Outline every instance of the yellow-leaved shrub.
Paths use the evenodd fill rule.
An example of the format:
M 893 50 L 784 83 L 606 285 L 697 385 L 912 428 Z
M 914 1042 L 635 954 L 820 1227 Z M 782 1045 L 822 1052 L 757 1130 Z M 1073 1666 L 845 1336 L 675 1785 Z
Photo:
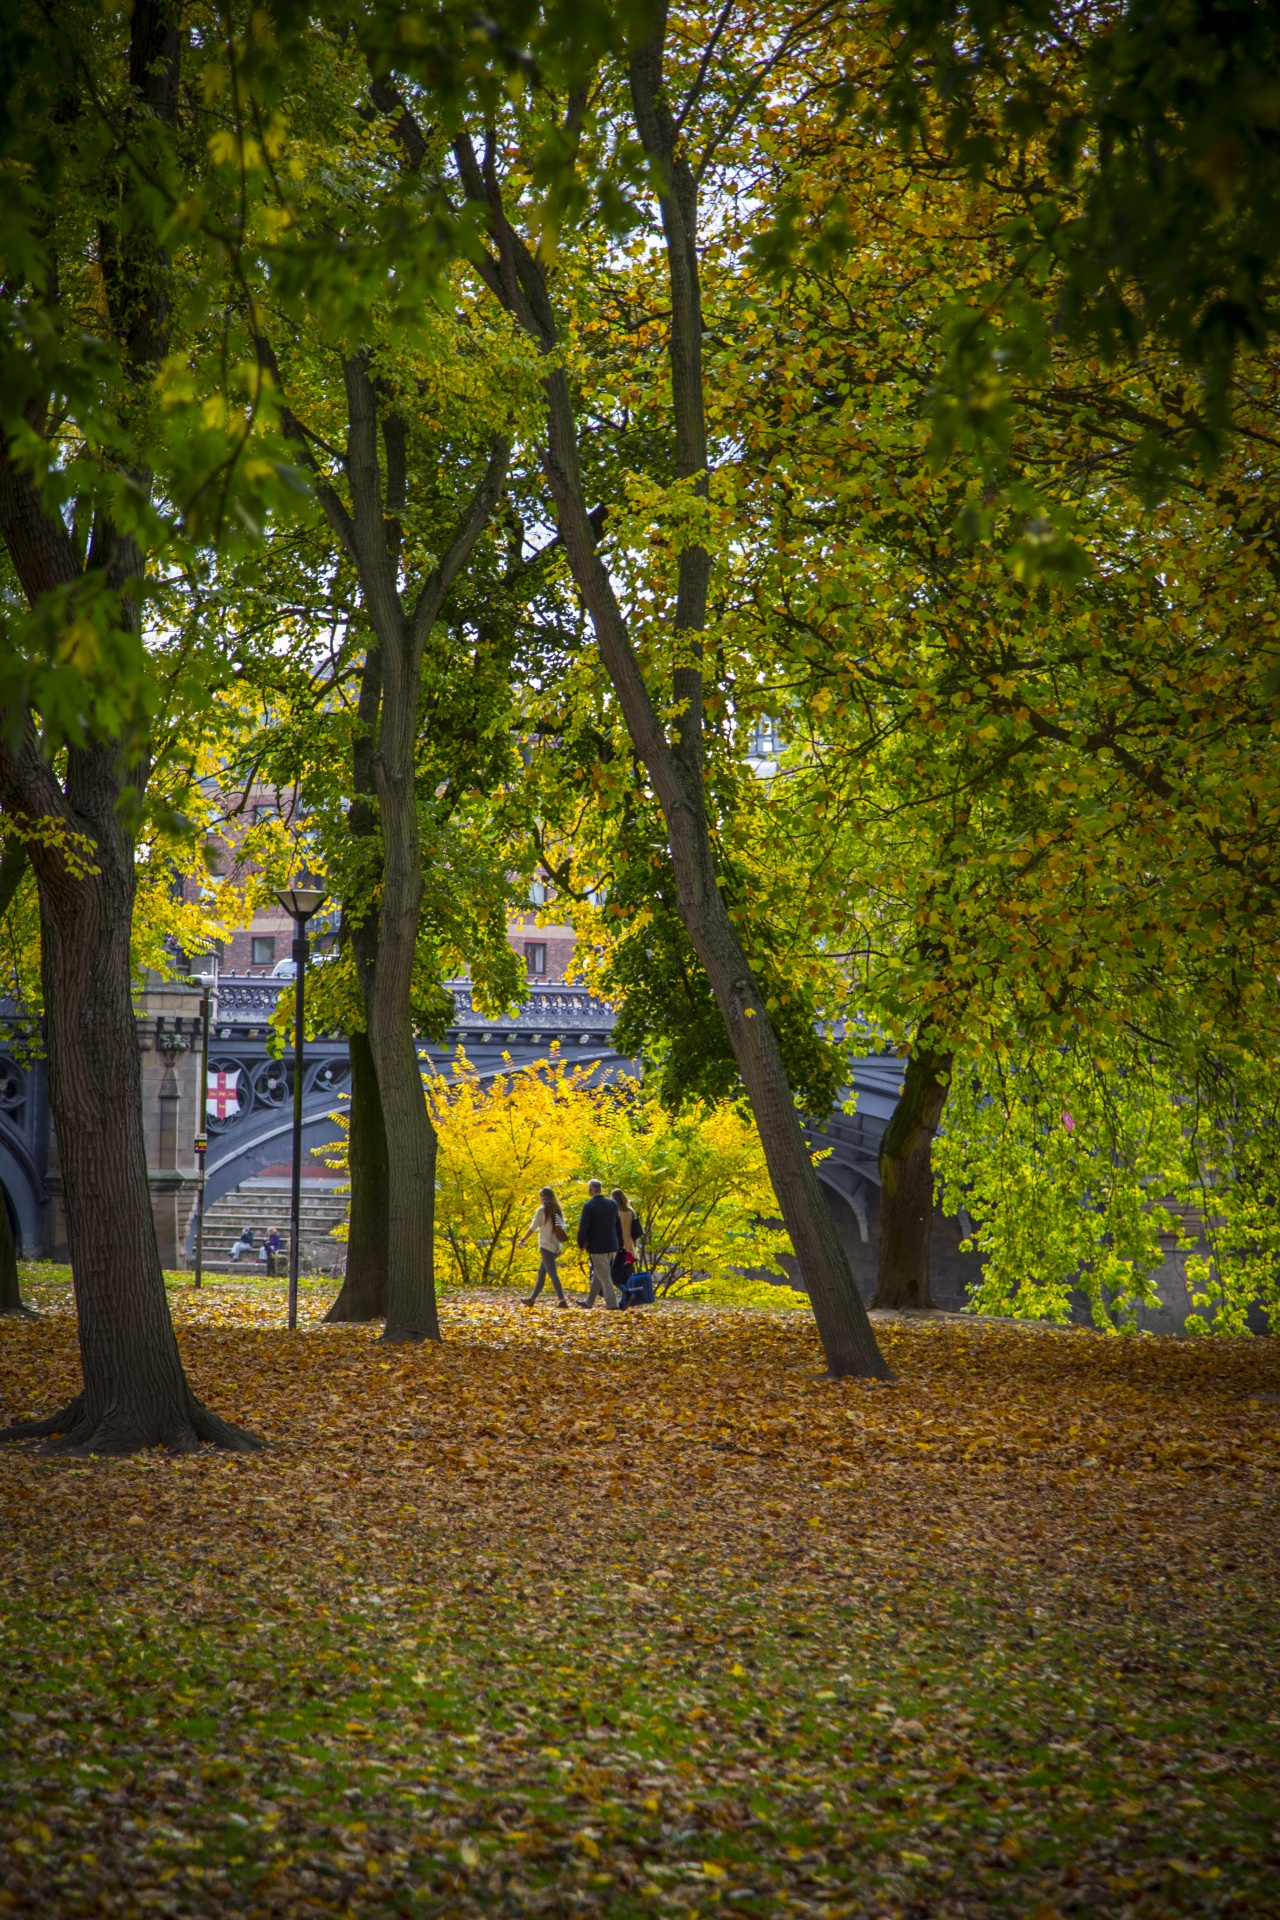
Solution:
M 672 1117 L 640 1082 L 629 1079 L 599 1085 L 594 1066 L 570 1067 L 553 1048 L 548 1060 L 483 1080 L 460 1049 L 451 1073 L 432 1077 L 426 1092 L 439 1137 L 436 1227 L 438 1273 L 443 1286 L 503 1286 L 527 1263 L 531 1278 L 538 1256 L 532 1242 L 522 1259 L 516 1245 L 529 1227 L 544 1185 L 557 1191 L 569 1231 L 564 1263 L 571 1275 L 576 1255 L 576 1223 L 588 1178 L 623 1188 L 640 1214 L 646 1234 L 644 1262 L 664 1292 L 697 1281 L 741 1284 L 742 1269 L 763 1269 L 782 1275 L 778 1255 L 790 1249 L 785 1233 L 772 1223 L 777 1206 L 755 1128 L 728 1103 Z

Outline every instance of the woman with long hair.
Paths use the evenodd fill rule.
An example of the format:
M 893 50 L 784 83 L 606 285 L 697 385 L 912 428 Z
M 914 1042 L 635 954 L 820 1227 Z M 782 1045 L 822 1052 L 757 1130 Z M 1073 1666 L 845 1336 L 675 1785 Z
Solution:
M 618 1208 L 623 1244 L 614 1261 L 613 1274 L 615 1285 L 620 1288 L 625 1285 L 630 1271 L 639 1263 L 640 1251 L 644 1236 L 642 1223 L 639 1214 L 633 1207 L 624 1190 L 615 1187 L 611 1196 Z
M 533 1234 L 537 1232 L 540 1260 L 537 1277 L 532 1294 L 523 1303 L 529 1305 L 536 1303 L 546 1280 L 550 1280 L 557 1296 L 557 1305 L 565 1309 L 568 1304 L 557 1269 L 558 1255 L 567 1237 L 563 1212 L 553 1190 L 545 1186 L 540 1192 L 540 1204 L 528 1229 L 518 1244 L 521 1249 Z

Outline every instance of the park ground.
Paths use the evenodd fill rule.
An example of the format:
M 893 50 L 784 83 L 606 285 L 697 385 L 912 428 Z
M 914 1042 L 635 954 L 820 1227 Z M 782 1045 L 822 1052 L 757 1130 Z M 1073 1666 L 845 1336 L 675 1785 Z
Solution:
M 321 1327 L 322 1295 L 307 1290 L 300 1334 L 283 1331 L 281 1289 L 268 1283 L 171 1292 L 184 1357 L 199 1395 L 271 1442 L 261 1455 L 61 1463 L 13 1447 L 0 1453 L 0 1912 L 40 1915 L 754 1915 L 1003 1918 L 1280 1914 L 1276 1564 L 1280 1353 L 1275 1342 L 1138 1339 L 980 1323 L 880 1323 L 895 1386 L 823 1383 L 815 1330 L 804 1312 L 660 1308 L 614 1316 L 522 1309 L 513 1296 L 445 1297 L 443 1346 L 383 1349 L 371 1330 Z M 68 1289 L 48 1270 L 30 1269 L 26 1285 L 44 1320 L 0 1323 L 0 1417 L 35 1415 L 69 1396 L 78 1375 Z

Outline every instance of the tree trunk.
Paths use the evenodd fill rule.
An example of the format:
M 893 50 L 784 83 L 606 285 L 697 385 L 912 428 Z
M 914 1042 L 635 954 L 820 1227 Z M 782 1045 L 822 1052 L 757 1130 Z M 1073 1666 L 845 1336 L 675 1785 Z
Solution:
M 382 898 L 378 916 L 376 961 L 363 973 L 370 1048 L 376 1068 L 388 1154 L 386 1341 L 399 1342 L 440 1337 L 434 1279 L 434 1217 L 437 1140 L 425 1100 L 412 1016 L 412 979 L 423 888 L 415 779 L 419 676 L 405 673 L 406 662 L 384 647 L 383 704 L 376 767 L 383 846 Z
M 386 1316 L 388 1291 L 389 1170 L 387 1142 L 373 1057 L 367 1034 L 355 1029 L 349 1035 L 351 1087 L 348 1146 L 351 1197 L 345 1275 L 341 1292 L 326 1317 L 328 1323 L 367 1323 Z
M 327 1320 L 364 1323 L 386 1316 L 389 1248 L 389 1171 L 388 1148 L 375 1065 L 367 1031 L 354 1028 L 348 1033 L 352 1091 L 348 1145 L 351 1196 L 346 1267 L 343 1287 Z M 378 866 L 375 763 L 381 696 L 381 653 L 373 643 L 366 648 L 352 751 L 352 799 L 347 824 L 360 856 L 360 878 L 354 880 L 342 914 L 342 935 L 352 946 L 358 980 L 367 988 L 377 967 L 377 914 L 361 896 L 363 885 L 374 891 Z
M 400 521 L 406 486 L 404 425 L 392 408 L 382 420 L 367 351 L 358 351 L 343 360 L 348 432 L 344 465 L 350 492 L 350 512 L 316 465 L 299 422 L 285 410 L 285 428 L 316 476 L 318 496 L 335 535 L 355 568 L 373 637 L 362 681 L 359 729 L 355 747 L 355 788 L 363 810 L 376 794 L 381 841 L 380 869 L 353 918 L 352 943 L 381 1103 L 387 1153 L 386 1339 L 392 1343 L 440 1337 L 433 1270 L 436 1136 L 426 1105 L 414 1031 L 412 985 L 423 890 L 416 776 L 423 651 L 445 600 L 502 495 L 510 454 L 509 442 L 495 439 L 485 471 L 432 573 L 422 582 L 412 609 L 402 601 L 399 579 Z M 258 354 L 278 377 L 278 366 L 265 339 Z M 371 814 L 353 822 L 353 833 L 372 829 Z M 379 460 L 379 430 L 386 448 L 386 487 Z
M 204 1441 L 243 1451 L 262 1443 L 209 1413 L 192 1395 L 178 1353 L 159 1259 L 146 1167 L 140 1062 L 131 992 L 130 932 L 135 883 L 132 841 L 120 822 L 120 751 L 112 743 L 68 751 L 65 795 L 58 789 L 29 728 L 20 754 L 0 750 L 0 801 L 10 808 L 59 817 L 92 842 L 94 873 L 78 871 L 59 846 L 33 842 L 28 851 L 39 888 L 50 1100 L 62 1171 L 83 1376 L 83 1390 L 70 1405 L 44 1420 L 10 1426 L 0 1439 L 60 1435 L 55 1451 L 118 1455 L 161 1444 L 174 1452 L 193 1451 Z M 29 805 L 43 787 L 43 807 Z
M 28 850 L 39 896 L 50 1098 L 62 1170 L 83 1376 L 82 1393 L 58 1414 L 5 1429 L 0 1439 L 59 1435 L 58 1451 L 120 1454 L 159 1444 L 183 1453 L 206 1441 L 243 1451 L 262 1443 L 209 1413 L 192 1395 L 178 1353 L 160 1266 L 146 1165 L 140 1064 L 131 991 L 130 931 L 137 874 L 125 787 L 142 788 L 148 771 L 143 751 L 127 757 L 118 739 L 67 747 L 65 779 L 59 786 L 29 713 L 0 715 L 0 806 L 18 816 L 46 821 L 92 850 L 88 862 L 74 858 L 74 839 L 31 839 Z M 100 260 L 111 325 L 129 377 L 143 389 L 167 349 L 168 265 L 142 226 L 120 243 L 110 222 L 101 227 Z M 0 529 L 28 604 L 61 593 L 60 619 L 68 618 L 83 571 L 63 520 L 45 513 L 38 489 L 0 446 Z M 171 122 L 176 109 L 181 34 L 172 0 L 138 0 L 130 16 L 129 81 L 146 114 Z M 139 626 L 134 585 L 144 571 L 143 555 L 101 513 L 94 518 L 86 572 L 118 597 L 119 618 Z M 133 479 L 145 489 L 144 458 L 133 462 Z
M 681 549 L 674 625 L 685 660 L 672 674 L 672 741 L 648 689 L 610 575 L 599 556 L 584 491 L 572 399 L 564 368 L 555 366 L 547 378 L 548 436 L 545 464 L 569 563 L 585 604 L 635 749 L 649 771 L 666 822 L 681 914 L 716 998 L 752 1109 L 780 1210 L 802 1269 L 831 1376 L 890 1377 L 815 1173 L 764 999 L 719 890 L 706 810 L 702 747 L 703 687 L 701 649 L 711 565 L 708 549 L 692 542 Z M 670 357 L 677 474 L 693 482 L 694 497 L 706 497 L 708 459 L 703 391 L 696 182 L 680 144 L 662 79 L 665 9 L 660 7 L 655 30 L 631 61 L 631 87 L 638 133 L 649 158 L 661 205 L 671 294 Z M 464 138 L 454 147 L 465 189 L 489 214 L 498 238 L 498 259 L 482 263 L 488 285 L 549 355 L 558 349 L 557 328 L 543 269 L 508 223 L 496 190 Z
M 38 1317 L 22 1302 L 17 1263 L 17 1251 L 4 1195 L 0 1192 L 0 1316 Z M 10 834 L 3 839 L 3 851 L 0 855 L 0 918 L 7 912 L 27 870 L 26 848 L 21 838 Z
M 40 1317 L 24 1305 L 21 1294 L 17 1262 L 17 1252 L 7 1205 L 3 1193 L 0 1191 L 0 1316 L 26 1317 L 35 1318 Z
M 931 1152 L 950 1084 L 952 1054 L 932 1052 L 918 1043 L 907 1060 L 902 1092 L 878 1150 L 881 1184 L 880 1245 L 877 1284 L 873 1305 L 878 1308 L 931 1308 L 929 1253 L 934 1200 Z

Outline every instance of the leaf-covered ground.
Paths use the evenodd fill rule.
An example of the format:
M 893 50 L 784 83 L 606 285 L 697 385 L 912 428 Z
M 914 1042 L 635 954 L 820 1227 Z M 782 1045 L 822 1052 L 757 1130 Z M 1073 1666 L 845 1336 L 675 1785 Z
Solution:
M 367 1330 L 321 1328 L 322 1295 L 307 1294 L 301 1334 L 282 1332 L 280 1288 L 219 1286 L 171 1295 L 196 1391 L 271 1440 L 262 1456 L 63 1464 L 1 1451 L 0 1910 L 34 1914 L 397 1914 L 1069 1916 L 1266 1915 L 1280 1913 L 1275 1479 L 1280 1363 L 1273 1341 L 1197 1343 L 949 1323 L 880 1326 L 899 1381 L 891 1389 L 821 1383 L 813 1325 L 797 1313 L 665 1308 L 616 1316 L 522 1309 L 512 1298 L 447 1298 L 442 1348 L 383 1350 Z M 34 1286 L 42 1323 L 0 1323 L 0 1417 L 38 1413 L 72 1391 L 77 1364 L 65 1289 Z

